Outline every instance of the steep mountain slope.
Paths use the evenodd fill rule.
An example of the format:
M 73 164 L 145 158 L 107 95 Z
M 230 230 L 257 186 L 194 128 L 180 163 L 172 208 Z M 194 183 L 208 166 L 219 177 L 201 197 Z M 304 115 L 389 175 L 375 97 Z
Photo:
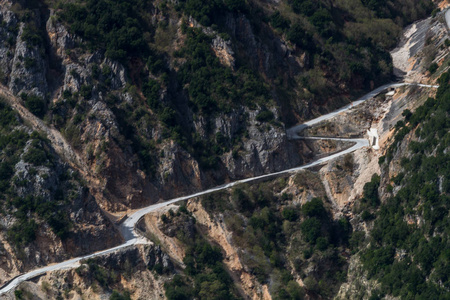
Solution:
M 435 98 L 430 98 L 412 114 L 405 112 L 405 121 L 397 124 L 397 133 L 385 156 L 379 158 L 382 169 L 379 193 L 383 200 L 380 206 L 376 197 L 371 203 L 361 204 L 361 206 L 367 205 L 368 213 L 362 213 L 370 217 L 365 221 L 374 223 L 370 233 L 370 247 L 362 252 L 361 258 L 370 277 L 377 278 L 381 284 L 379 293 L 407 298 L 413 295 L 419 299 L 445 299 L 449 292 L 449 208 L 450 180 L 449 149 L 450 125 L 449 120 L 450 106 L 449 73 L 445 73 L 439 79 L 440 87 Z M 373 222 L 371 211 L 376 211 Z
M 17 95 L 21 95 L 29 109 L 55 126 L 81 155 L 97 179 L 92 181 L 91 189 L 104 208 L 117 210 L 196 190 L 231 179 L 284 169 L 302 163 L 302 156 L 297 147 L 286 141 L 282 123 L 290 124 L 337 106 L 358 90 L 372 87 L 391 78 L 392 63 L 386 49 L 395 44 L 396 36 L 403 24 L 427 13 L 432 5 L 427 1 L 404 1 L 390 2 L 382 14 L 373 12 L 383 3 L 311 2 L 284 2 L 269 4 L 260 2 L 226 1 L 183 1 L 178 3 L 138 1 L 84 1 L 72 2 L 10 1 L 2 0 L 2 33 L 5 41 L 1 50 L 2 81 Z M 383 29 L 379 32 L 368 31 L 374 24 Z
M 431 1 L 198 1 L 194 0 L 178 1 L 14 1 L 0 0 L 0 90 L 5 99 L 1 102 L 0 191 L 2 221 L 1 242 L 1 283 L 33 267 L 120 244 L 120 238 L 111 221 L 125 214 L 126 210 L 233 180 L 294 167 L 341 146 L 332 142 L 287 141 L 285 127 L 333 109 L 364 91 L 393 79 L 392 61 L 387 49 L 394 47 L 403 26 L 432 12 Z M 83 263 L 81 268 L 43 276 L 16 289 L 16 297 L 49 299 L 58 297 L 121 298 L 217 299 L 242 298 L 267 299 L 403 297 L 440 298 L 448 293 L 447 274 L 448 166 L 448 108 L 447 44 L 442 24 L 427 25 L 418 49 L 427 49 L 409 73 L 426 80 L 441 77 L 437 96 L 395 126 L 396 137 L 378 166 L 378 154 L 368 149 L 337 159 L 322 168 L 280 180 L 241 187 L 150 215 L 140 225 L 142 230 L 157 246 L 139 246 Z M 383 140 L 388 138 L 405 102 L 413 112 L 430 92 L 407 87 L 392 98 L 380 96 L 363 107 L 310 130 L 309 134 L 356 136 L 377 125 Z
M 160 242 L 182 267 L 183 273 L 165 286 L 167 299 L 181 299 L 183 294 L 193 298 L 215 299 L 232 295 L 257 299 L 328 299 L 336 297 L 340 299 L 379 299 L 391 297 L 429 299 L 444 299 L 448 293 L 448 201 L 447 183 L 448 179 L 448 94 L 449 74 L 445 73 L 439 81 L 440 87 L 435 98 L 430 98 L 412 114 L 406 109 L 403 114 L 407 120 L 398 123 L 395 129 L 396 133 L 386 152 L 379 160 L 380 166 L 374 170 L 371 161 L 378 161 L 378 154 L 360 150 L 325 167 L 320 171 L 325 177 L 325 182 L 312 172 L 301 173 L 288 179 L 280 179 L 255 185 L 238 187 L 231 191 L 189 201 L 186 207 L 168 209 L 145 219 L 145 227 L 152 239 Z M 366 172 L 377 170 L 381 175 L 374 174 L 362 189 L 362 195 L 343 206 L 336 202 L 340 193 Z M 227 269 L 235 285 L 221 277 L 217 264 Z M 205 246 L 204 239 L 221 248 Z M 417 91 L 412 99 L 421 100 Z M 327 194 L 325 183 L 332 187 Z
M 70 257 L 92 252 L 116 244 L 121 237 L 105 217 L 94 198 L 89 192 L 81 175 L 60 158 L 46 137 L 35 131 L 26 123 L 0 98 L 1 127 L 0 150 L 0 191 L 2 222 L 0 234 L 1 264 L 0 269 L 2 280 L 8 279 L 37 266 L 63 260 Z

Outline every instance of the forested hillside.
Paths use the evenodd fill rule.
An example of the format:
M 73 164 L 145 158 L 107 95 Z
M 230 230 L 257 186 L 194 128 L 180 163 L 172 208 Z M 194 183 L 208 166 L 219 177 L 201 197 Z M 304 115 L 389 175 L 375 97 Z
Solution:
M 380 297 L 387 294 L 406 299 L 413 297 L 417 299 L 447 299 L 449 292 L 450 267 L 449 262 L 450 255 L 449 248 L 450 163 L 449 149 L 450 135 L 450 99 L 449 72 L 439 78 L 440 87 L 435 98 L 430 98 L 413 113 L 405 110 L 405 120 L 398 124 L 393 144 L 389 148 L 386 155 L 380 159 L 382 170 L 382 184 L 378 189 L 384 199 L 380 204 L 378 191 L 373 200 L 364 205 L 368 208 L 362 214 L 364 221 L 374 223 L 369 240 L 370 246 L 361 252 L 362 261 L 370 276 L 382 282 L 379 291 Z M 400 169 L 394 171 L 393 164 L 400 162 Z
M 15 93 L 20 96 L 30 111 L 57 128 L 83 157 L 93 173 L 102 179 L 95 189 L 108 199 L 103 205 L 116 209 L 140 204 L 160 196 L 165 198 L 228 180 L 278 170 L 301 163 L 304 158 L 295 148 L 287 146 L 283 128 L 325 112 L 349 101 L 354 96 L 393 79 L 391 58 L 388 52 L 397 42 L 402 27 L 414 20 L 428 15 L 433 8 L 432 1 L 285 1 L 271 4 L 257 1 L 202 1 L 192 0 L 176 2 L 158 1 L 42 1 L 6 1 L 3 10 L 2 34 L 6 42 L 2 47 L 2 81 Z M 119 171 L 125 175 L 120 178 L 115 176 Z M 137 170 L 141 177 L 132 176 Z M 269 140 L 264 136 L 278 136 Z
M 403 27 L 431 15 L 444 20 L 432 0 L 169 0 L 0 0 L 0 133 L 0 285 L 31 269 L 123 243 L 117 228 L 134 209 L 229 182 L 296 167 L 339 150 L 343 142 L 290 141 L 286 134 L 286 128 L 332 111 L 383 84 L 396 80 L 390 51 L 398 45 Z M 83 294 L 99 298 L 236 299 L 250 297 L 265 299 L 345 299 L 348 293 L 360 298 L 445 299 L 449 292 L 448 209 L 450 181 L 448 163 L 450 74 L 440 75 L 449 64 L 444 58 L 428 63 L 449 47 L 441 40 L 439 28 L 427 29 L 424 45 L 435 50 L 425 60 L 428 71 L 419 78 L 427 82 L 439 77 L 440 90 L 421 106 L 408 109 L 394 127 L 395 136 L 382 140 L 389 146 L 369 177 L 363 170 L 378 153 L 369 151 L 339 158 L 327 165 L 329 178 L 318 168 L 254 185 L 241 185 L 229 191 L 192 200 L 187 204 L 143 218 L 140 229 L 154 243 L 84 262 L 77 270 L 41 276 L 55 285 L 32 282 L 45 286 L 31 292 L 44 299 Z M 341 133 L 359 137 L 393 108 L 389 97 L 381 94 L 367 111 L 351 119 L 358 131 Z M 332 199 L 344 189 L 358 189 L 362 190 L 345 208 Z M 16 290 L 17 299 L 27 298 L 26 287 Z M 357 273 L 362 283 L 350 277 Z
M 206 299 L 236 296 L 236 287 L 245 286 L 243 279 L 233 281 L 222 279 L 219 271 L 223 263 L 236 274 L 248 272 L 260 286 L 267 287 L 272 299 L 388 299 L 393 296 L 402 299 L 447 299 L 449 292 L 449 174 L 449 143 L 450 72 L 440 76 L 436 97 L 430 98 L 413 112 L 407 110 L 403 111 L 404 120 L 397 123 L 394 136 L 384 156 L 379 159 L 381 175 L 374 174 L 364 186 L 362 195 L 355 202 L 351 210 L 337 217 L 333 199 L 328 198 L 318 175 L 308 171 L 292 176 L 258 184 L 238 186 L 230 191 L 203 197 L 179 208 L 177 212 L 171 210 L 161 215 L 159 227 L 165 235 L 178 239 L 187 250 L 183 261 L 186 267 L 165 288 L 168 299 L 200 298 Z M 343 172 L 337 177 L 355 172 L 356 161 L 350 155 L 337 161 L 332 172 Z M 358 283 L 349 290 L 342 290 L 342 284 L 350 283 L 356 275 Z M 233 255 L 238 255 L 242 267 L 236 269 Z M 219 244 L 223 250 L 203 244 L 206 237 L 212 245 Z M 208 215 L 207 219 L 202 214 L 202 208 Z M 221 235 L 229 237 L 225 243 Z M 231 245 L 237 253 L 229 251 Z M 351 265 L 356 259 L 358 267 Z M 219 228 L 225 232 L 218 235 Z

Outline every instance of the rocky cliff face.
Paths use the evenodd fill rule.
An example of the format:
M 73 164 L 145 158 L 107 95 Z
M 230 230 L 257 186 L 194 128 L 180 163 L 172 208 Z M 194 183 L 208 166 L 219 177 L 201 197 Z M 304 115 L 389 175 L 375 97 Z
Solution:
M 349 111 L 347 118 L 353 122 L 375 126 L 379 129 L 383 150 L 361 149 L 352 154 L 336 159 L 320 168 L 318 173 L 306 171 L 287 178 L 282 178 L 257 185 L 238 187 L 233 191 L 191 200 L 181 209 L 177 206 L 172 205 L 152 214 L 147 215 L 141 226 L 148 238 L 160 242 L 163 248 L 187 274 L 186 263 L 190 260 L 183 260 L 189 253 L 189 244 L 185 241 L 194 238 L 196 231 L 201 233 L 212 245 L 219 245 L 223 255 L 223 263 L 232 275 L 235 284 L 239 287 L 241 295 L 250 299 L 270 299 L 275 298 L 282 283 L 278 281 L 275 258 L 271 257 L 274 269 L 270 273 L 271 280 L 261 279 L 261 269 L 268 268 L 269 263 L 261 259 L 262 251 L 258 253 L 256 244 L 246 247 L 247 239 L 251 239 L 252 226 L 258 226 L 258 231 L 264 228 L 259 222 L 268 217 L 274 225 L 278 222 L 274 215 L 281 212 L 285 218 L 279 234 L 287 238 L 286 249 L 280 252 L 283 268 L 287 268 L 289 275 L 300 287 L 299 293 L 315 299 L 322 295 L 327 298 L 344 299 L 367 299 L 372 295 L 377 294 L 381 286 L 373 277 L 369 276 L 361 261 L 360 255 L 367 246 L 364 236 L 369 236 L 374 224 L 362 218 L 358 208 L 366 194 L 366 186 L 374 173 L 387 180 L 380 185 L 380 200 L 385 201 L 390 192 L 386 190 L 386 185 L 399 173 L 401 156 L 406 152 L 414 132 L 407 136 L 403 143 L 399 144 L 388 168 L 381 169 L 377 162 L 383 151 L 390 144 L 386 140 L 392 133 L 389 124 L 402 118 L 399 106 L 413 109 L 423 101 L 431 92 L 427 89 L 412 88 L 398 89 L 395 94 L 381 102 L 380 98 L 371 100 L 365 105 L 355 110 Z M 325 250 L 317 250 L 321 247 L 318 239 L 314 246 L 305 246 L 305 230 L 296 231 L 296 219 L 284 212 L 293 209 L 293 215 L 304 213 L 303 207 L 312 202 L 316 198 L 324 199 L 325 207 L 330 210 L 333 220 L 348 220 L 354 234 L 348 243 L 339 250 L 338 258 L 332 254 L 332 247 Z M 270 214 L 266 215 L 260 211 L 259 205 L 267 205 L 273 191 L 276 198 Z M 319 280 L 332 280 L 334 272 L 343 276 L 332 285 L 335 289 L 326 286 Z M 344 115 L 330 121 L 331 128 L 339 128 Z M 344 123 L 349 127 L 361 130 L 360 125 Z M 265 189 L 263 193 L 268 199 L 258 195 L 258 188 Z M 237 190 L 245 191 L 249 198 L 241 197 Z M 331 239 L 341 237 L 342 233 L 333 233 Z M 294 283 L 289 283 L 289 292 L 293 293 Z M 310 130 L 326 130 L 321 125 Z M 251 196 L 261 202 L 252 203 Z M 234 210 L 234 205 L 241 205 L 239 210 Z M 249 213 L 245 210 L 248 206 L 252 207 Z M 366 117 L 361 117 L 362 112 L 367 112 Z
M 2 1 L 2 8 L 1 13 L 3 24 L 6 26 L 2 26 L 1 31 L 2 38 L 6 41 L 9 41 L 8 44 L 2 43 L 1 48 L 1 64 L 2 74 L 1 80 L 4 85 L 8 79 L 7 75 L 11 72 L 12 64 L 13 54 L 10 49 L 14 46 L 14 43 L 17 36 L 17 20 L 13 12 L 7 9 L 6 3 Z
M 34 281 L 26 282 L 18 289 L 24 298 L 31 297 L 35 299 L 51 299 L 71 297 L 75 299 L 109 299 L 109 297 L 130 296 L 134 299 L 166 299 L 164 295 L 164 282 L 168 280 L 173 272 L 173 266 L 166 254 L 162 253 L 160 247 L 153 245 L 139 245 L 132 249 L 127 249 L 93 260 L 85 261 L 76 269 L 60 271 L 38 277 Z M 160 264 L 164 273 L 153 271 Z M 15 296 L 8 295 L 5 299 L 15 299 Z
M 4 282 L 19 274 L 31 269 L 67 259 L 71 257 L 93 252 L 116 245 L 121 240 L 118 233 L 103 213 L 92 195 L 83 183 L 80 174 L 59 158 L 48 142 L 32 139 L 27 141 L 19 158 L 15 163 L 12 174 L 12 181 L 8 190 L 2 190 L 2 197 L 8 200 L 10 204 L 3 204 L 0 238 L 1 257 L 0 270 L 0 280 Z M 41 147 L 48 158 L 47 163 L 41 163 L 35 158 Z M 23 124 L 21 129 L 15 130 L 22 130 L 26 128 Z
M 231 8 L 219 16 L 214 15 L 215 25 L 196 15 L 180 18 L 175 3 L 148 5 L 148 26 L 156 27 L 142 35 L 151 55 L 134 55 L 128 59 L 115 59 L 100 37 L 94 46 L 85 28 L 87 20 L 82 20 L 75 27 L 71 27 L 78 19 L 71 11 L 74 7 L 52 6 L 37 1 L 32 4 L 2 0 L 1 33 L 5 41 L 0 47 L 1 76 L 5 87 L 23 97 L 25 104 L 31 105 L 27 95 L 34 95 L 40 99 L 40 115 L 59 130 L 80 155 L 88 167 L 90 189 L 102 207 L 109 210 L 120 210 L 195 191 L 231 180 L 286 169 L 300 164 L 304 159 L 297 146 L 287 140 L 283 126 L 324 111 L 345 100 L 339 95 L 347 92 L 346 88 L 333 90 L 334 95 L 320 92 L 320 99 L 314 95 L 314 89 L 325 90 L 332 85 L 332 76 L 314 66 L 312 53 L 318 49 L 309 47 L 305 42 L 323 41 L 319 35 L 294 36 L 295 27 L 300 24 L 295 16 L 289 31 L 291 21 L 272 15 L 270 22 L 258 20 L 253 15 L 272 14 L 272 9 L 260 3 L 252 3 L 249 7 Z M 190 62 L 200 58 L 187 57 L 196 53 L 182 53 L 193 43 L 201 43 L 191 37 L 187 29 L 198 29 L 211 39 L 205 45 L 213 55 L 208 61 L 213 61 L 215 56 L 222 66 L 214 66 L 216 72 L 229 74 L 220 81 L 233 76 L 234 86 L 227 92 L 226 87 L 201 97 L 190 88 L 196 85 L 183 83 L 183 68 Z M 197 109 L 196 103 L 223 93 L 244 105 L 229 103 L 213 113 Z M 214 74 L 200 76 L 206 79 Z
M 1 32 L 3 41 L 0 52 L 1 53 L 0 64 L 2 71 L 2 77 L 3 84 L 7 84 L 10 90 L 18 95 L 22 93 L 30 93 L 43 98 L 47 96 L 48 91 L 47 76 L 48 63 L 43 56 L 45 49 L 40 46 L 37 40 L 40 36 L 34 36 L 29 24 L 39 27 L 41 21 L 40 14 L 36 11 L 31 10 L 29 15 L 21 16 L 28 21 L 28 23 L 20 22 L 19 17 L 13 11 L 13 4 L 8 1 L 2 1 L 1 15 L 2 25 Z
M 332 270 L 335 266 L 330 262 L 324 262 L 325 258 L 315 257 L 309 261 L 302 261 L 303 256 L 300 249 L 305 246 L 301 244 L 302 235 L 296 231 L 295 218 L 285 221 L 273 242 L 278 247 L 286 247 L 280 254 L 280 259 L 287 270 L 281 275 L 276 267 L 270 267 L 275 257 L 271 257 L 270 263 L 264 259 L 263 249 L 259 248 L 259 242 L 253 241 L 252 231 L 259 215 L 262 223 L 263 218 L 271 218 L 273 226 L 279 226 L 278 220 L 273 216 L 282 211 L 292 209 L 294 215 L 300 213 L 300 206 L 317 199 L 326 199 L 326 191 L 317 175 L 308 171 L 288 177 L 262 183 L 256 187 L 243 185 L 230 192 L 225 192 L 215 195 L 189 200 L 186 205 L 181 207 L 172 205 L 146 216 L 140 226 L 147 237 L 160 243 L 162 247 L 176 261 L 184 276 L 197 276 L 191 270 L 192 249 L 199 249 L 196 245 L 201 238 L 206 238 L 210 244 L 219 246 L 223 256 L 223 263 L 231 277 L 241 297 L 251 299 L 275 299 L 281 286 L 286 285 L 286 281 L 281 282 L 279 276 L 290 278 L 289 293 L 296 295 L 304 295 L 306 289 L 312 289 L 310 285 L 311 278 L 320 277 L 327 264 Z M 234 205 L 251 206 L 252 201 L 260 201 L 261 205 L 267 205 L 267 201 L 271 201 L 272 197 L 281 197 L 271 212 L 266 216 L 267 211 L 261 212 L 257 203 L 253 203 L 255 209 L 248 212 L 244 209 L 234 210 Z M 270 272 L 270 280 L 264 280 L 264 272 Z M 201 277 L 194 277 L 201 282 L 207 277 L 206 273 Z M 244 195 L 255 199 L 237 200 Z M 277 239 L 286 234 L 287 241 Z M 203 290 L 204 283 L 200 283 L 197 288 Z M 330 207 L 333 203 L 326 201 L 326 207 Z M 263 194 L 259 194 L 258 189 L 264 190 Z M 306 292 L 313 297 L 315 292 Z M 259 228 L 259 235 L 265 229 Z M 266 237 L 258 236 L 262 241 Z M 275 190 L 277 194 L 271 194 Z M 197 262 L 199 258 L 194 256 Z M 324 257 L 332 254 L 328 253 Z
M 65 147 L 64 144 L 51 144 L 57 140 L 47 140 L 32 130 L 42 131 L 43 123 L 30 121 L 24 114 L 22 120 L 18 115 L 15 121 L 2 120 L 2 139 L 7 141 L 6 146 L 2 151 L 2 166 L 9 166 L 13 169 L 10 175 L 3 176 L 1 180 L 10 180 L 2 188 L 2 206 L 1 257 L 1 281 L 5 282 L 18 274 L 34 268 L 113 246 L 120 242 L 120 237 L 110 222 L 103 213 L 83 178 L 83 170 L 72 169 L 73 161 L 68 161 L 70 156 L 59 156 L 55 148 Z M 45 27 L 45 13 L 39 6 L 24 10 L 20 3 L 1 0 L 0 17 L 1 25 L 0 68 L 2 95 L 8 96 L 9 91 L 20 96 L 26 107 L 41 117 L 46 107 L 53 105 L 50 100 L 53 86 L 58 80 L 51 77 L 55 75 L 54 62 L 50 62 L 49 53 L 53 50 L 44 41 L 46 36 L 40 35 Z M 26 143 L 14 153 L 9 150 L 12 144 L 21 145 L 21 139 L 25 139 Z M 8 134 L 15 137 L 8 141 Z M 8 123 L 14 124 L 7 129 Z M 9 98 L 5 103 L 12 103 Z
M 9 179 L 18 199 L 11 197 L 2 216 L 3 231 L 0 235 L 0 276 L 3 281 L 32 268 L 115 245 L 121 240 L 102 210 L 113 212 L 122 211 L 238 179 L 290 168 L 346 146 L 335 142 L 293 142 L 287 140 L 284 126 L 327 111 L 348 100 L 349 87 L 360 89 L 390 78 L 390 59 L 369 41 L 380 36 L 361 37 L 352 27 L 364 29 L 362 20 L 335 20 L 332 0 L 320 7 L 326 25 L 289 7 L 281 17 L 274 12 L 292 3 L 280 1 L 269 4 L 257 1 L 244 8 L 227 8 L 225 13 L 196 16 L 194 12 L 180 12 L 178 2 L 156 2 L 145 9 L 144 20 L 150 29 L 141 34 L 149 52 L 124 58 L 112 52 L 101 37 L 93 44 L 83 22 L 81 29 L 63 17 L 71 8 L 40 2 L 0 0 L 0 87 L 7 98 L 11 91 L 22 105 L 44 121 L 19 124 L 30 135 Z M 212 209 L 199 200 L 189 202 L 187 209 L 192 216 L 179 224 L 161 224 L 161 213 L 146 217 L 144 226 L 164 247 L 142 246 L 86 263 L 77 270 L 43 276 L 37 283 L 25 283 L 25 289 L 43 299 L 61 296 L 61 289 L 78 298 L 82 292 L 89 297 L 102 299 L 111 295 L 111 288 L 132 291 L 133 298 L 164 298 L 163 284 L 185 268 L 186 247 L 180 241 L 179 233 L 198 237 L 218 245 L 225 258 L 223 262 L 237 288 L 233 293 L 257 299 L 269 299 L 280 291 L 317 298 L 325 279 L 334 287 L 326 290 L 325 297 L 335 294 L 348 265 L 351 272 L 360 272 L 357 258 L 348 259 L 349 250 L 339 237 L 326 235 L 318 242 L 306 241 L 300 222 L 300 207 L 317 197 L 324 199 L 325 207 L 334 214 L 320 230 L 330 232 L 339 228 L 337 218 L 348 217 L 355 229 L 369 230 L 364 223 L 349 212 L 373 173 L 381 173 L 377 161 L 379 155 L 371 150 L 360 150 L 355 155 L 341 158 L 322 168 L 318 176 L 301 174 L 284 182 L 281 190 L 272 182 L 273 200 L 249 191 L 256 208 L 270 207 L 276 215 L 277 237 L 286 253 L 278 256 L 266 249 L 279 249 L 269 243 L 263 247 L 245 248 L 234 237 L 238 231 L 228 223 L 232 216 L 211 213 Z M 426 93 L 415 91 L 401 95 L 401 101 L 390 104 L 391 99 L 381 97 L 306 133 L 312 135 L 349 136 L 361 135 L 371 126 L 378 127 L 384 142 L 390 138 L 389 131 L 400 117 L 398 111 L 414 97 L 426 97 Z M 235 227 L 255 228 L 253 239 L 260 243 L 265 220 L 274 216 L 256 211 L 255 215 L 237 215 Z M 49 150 L 54 163 L 34 165 L 23 157 L 34 148 Z M 35 227 L 33 240 L 27 242 L 13 235 L 19 224 Z M 53 130 L 62 134 L 59 139 L 32 138 L 32 129 L 47 132 Z M 337 294 L 344 298 L 360 283 L 355 276 L 347 276 L 348 285 Z M 429 27 L 438 33 L 432 44 L 440 48 L 444 42 L 441 23 Z M 397 175 L 399 162 L 390 164 L 387 177 Z M 47 211 L 64 212 L 63 224 L 53 215 L 47 216 Z M 338 63 L 349 52 L 357 61 Z M 347 47 L 346 39 L 370 46 Z M 337 42 L 327 36 L 327 31 L 343 38 Z M 442 65 L 445 50 L 441 51 L 435 61 Z M 65 148 L 72 156 L 59 155 L 59 148 Z M 327 268 L 332 268 L 333 276 L 325 278 Z M 296 36 L 305 26 L 306 36 Z M 401 144 L 396 156 L 408 146 Z M 126 33 L 131 35 L 139 29 L 134 27 Z M 174 272 L 168 253 L 176 263 Z M 311 217 L 303 212 L 301 222 Z M 372 289 L 377 284 L 363 280 Z M 378 75 L 368 76 L 370 70 L 376 70 Z M 26 219 L 37 220 L 36 227 Z M 333 264 L 337 256 L 342 265 Z
M 81 49 L 82 39 L 68 32 L 67 28 L 59 21 L 56 12 L 41 5 L 33 9 L 3 0 L 2 11 L 2 34 L 9 43 L 2 44 L 0 61 L 4 84 L 16 95 L 31 94 L 42 98 L 50 111 L 48 115 L 53 126 L 59 129 L 83 159 L 96 179 L 91 181 L 91 190 L 96 196 L 102 207 L 114 210 L 130 207 L 138 207 L 161 198 L 167 198 L 201 189 L 221 182 L 280 170 L 297 165 L 303 160 L 295 145 L 288 142 L 282 125 L 266 124 L 256 119 L 262 108 L 248 109 L 240 108 L 208 118 L 201 117 L 194 121 L 193 112 L 189 109 L 184 117 L 188 125 L 204 139 L 220 134 L 224 139 L 231 140 L 241 137 L 240 147 L 223 153 L 213 170 L 205 170 L 189 152 L 173 141 L 157 142 L 164 134 L 164 130 L 151 114 L 147 117 L 139 130 L 145 130 L 144 135 L 157 145 L 146 155 L 151 156 L 152 173 L 144 172 L 146 166 L 142 164 L 139 150 L 126 137 L 130 124 L 124 124 L 123 114 L 142 102 L 141 95 L 126 88 L 130 81 L 130 74 L 121 63 L 108 59 L 102 51 L 87 52 Z M 285 55 L 274 54 L 261 43 L 256 41 L 249 22 L 243 15 L 235 16 L 231 14 L 226 17 L 228 26 L 238 40 L 242 40 L 242 47 L 250 47 L 254 66 L 265 71 L 270 78 L 272 65 L 279 65 L 274 59 L 282 59 Z M 230 42 L 209 29 L 204 30 L 217 35 L 210 46 L 226 66 L 233 69 L 235 58 Z M 161 101 L 172 101 L 173 93 L 161 92 Z M 278 110 L 274 105 L 271 109 L 275 120 L 280 119 Z M 31 40 L 30 35 L 41 37 L 40 41 Z M 155 11 L 155 16 L 161 16 L 161 12 Z M 58 76 L 49 81 L 49 76 Z M 24 18 L 28 13 L 32 19 Z M 203 27 L 194 21 L 197 27 Z

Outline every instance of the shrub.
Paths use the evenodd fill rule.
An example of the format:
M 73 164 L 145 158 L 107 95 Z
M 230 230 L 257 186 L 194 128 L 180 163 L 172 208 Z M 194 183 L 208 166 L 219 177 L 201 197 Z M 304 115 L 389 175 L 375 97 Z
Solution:
M 436 8 L 431 12 L 431 16 L 434 18 L 439 11 L 440 13 L 440 8 Z
M 273 120 L 274 119 L 274 115 L 272 111 L 267 110 L 263 110 L 259 112 L 256 117 L 256 120 L 260 122 L 268 122 Z
M 348 154 L 344 156 L 344 161 L 343 165 L 345 170 L 350 171 L 352 171 L 354 167 L 353 157 L 352 154 Z
M 161 217 L 162 218 L 160 218 L 163 223 L 167 223 L 168 221 L 168 217 L 164 214 L 162 214 Z
M 319 5 L 319 1 L 309 0 L 293 0 L 290 2 L 293 8 L 294 12 L 306 15 L 306 16 L 310 16 L 315 12 Z
M 98 80 L 100 76 L 100 69 L 98 65 L 96 64 L 92 64 L 91 68 L 92 76 L 94 79 Z
M 321 199 L 317 198 L 314 198 L 310 201 L 305 203 L 302 207 L 302 211 L 306 216 L 322 218 L 322 217 L 326 216 L 326 211 L 323 205 L 323 203 Z
M 35 65 L 36 67 L 36 60 L 32 58 L 26 57 L 25 58 L 24 64 L 26 69 L 29 69 L 34 67 Z
M 325 251 L 328 247 L 329 244 L 327 239 L 324 237 L 318 237 L 316 241 L 316 245 L 317 249 L 321 251 Z
M 81 145 L 81 135 L 80 130 L 77 126 L 70 124 L 72 125 L 67 126 L 62 132 L 67 139 L 72 145 L 75 148 L 79 148 Z
M 43 98 L 39 97 L 35 95 L 29 95 L 22 93 L 21 96 L 25 103 L 25 107 L 32 113 L 38 117 L 42 119 L 46 111 L 46 104 Z
M 192 299 L 192 297 L 194 293 L 193 287 L 192 286 L 187 284 L 181 275 L 175 275 L 172 281 L 165 283 L 164 288 L 165 286 L 165 293 L 168 300 L 187 300 Z
M 293 221 L 297 220 L 298 216 L 297 211 L 293 208 L 284 208 L 282 212 L 282 215 L 284 219 L 292 222 Z
M 374 219 L 375 216 L 368 211 L 366 209 L 361 215 L 362 220 L 364 221 L 368 221 Z
M 153 269 L 158 275 L 162 275 L 164 271 L 164 268 L 162 264 L 160 263 L 158 263 L 154 265 Z
M 404 116 L 406 122 L 408 122 L 410 119 L 412 115 L 411 111 L 409 109 L 405 109 L 402 113 L 402 116 Z
M 8 180 L 14 173 L 13 167 L 9 163 L 5 162 L 1 162 L 3 163 L 0 163 L 0 181 L 4 180 Z
M 23 292 L 22 290 L 15 290 L 14 293 L 16 299 L 19 300 L 20 300 L 24 299 Z
M 438 67 L 438 64 L 436 63 L 432 63 L 429 68 L 428 71 L 431 73 L 429 74 L 433 74 L 437 71 Z
M 87 263 L 89 267 L 89 271 L 93 278 L 104 288 L 108 287 L 108 285 L 112 284 L 117 278 L 115 274 L 100 266 L 92 259 L 88 259 Z
M 379 203 L 379 199 L 378 190 L 380 183 L 380 179 L 379 175 L 375 174 L 373 174 L 373 175 L 370 182 L 366 183 L 363 188 L 363 193 L 364 201 L 367 202 L 373 206 L 377 206 Z
M 224 0 L 224 3 L 227 8 L 231 11 L 241 11 L 245 10 L 246 6 L 246 1 L 244 0 Z
M 232 199 L 238 210 L 241 211 L 245 212 L 252 211 L 254 207 L 252 202 L 247 195 L 243 190 L 239 188 L 234 188 L 232 194 Z
M 333 20 L 331 14 L 328 10 L 324 8 L 321 8 L 314 12 L 314 13 L 309 19 L 312 24 L 317 27 L 317 28 L 319 32 L 322 36 L 327 37 L 331 36 L 332 32 L 331 29 L 331 25 Z
M 283 17 L 278 10 L 271 16 L 270 24 L 271 23 L 274 28 L 278 28 L 284 30 L 288 28 L 289 28 L 290 22 Z
M 143 90 L 143 92 L 147 100 L 148 105 L 153 109 L 156 109 L 160 107 L 159 96 L 160 86 L 157 81 L 151 79 L 144 85 Z
M 63 212 L 55 212 L 48 216 L 47 215 L 46 220 L 52 229 L 52 230 L 57 236 L 63 240 L 67 238 L 70 232 L 72 225 L 70 221 L 67 217 Z
M 28 244 L 35 240 L 36 236 L 37 224 L 33 219 L 29 220 L 21 221 L 15 223 L 12 227 L 8 229 L 7 234 L 8 239 L 17 247 L 23 246 Z
M 319 219 L 312 217 L 314 218 L 309 218 L 302 222 L 301 225 L 302 234 L 303 234 L 305 240 L 310 243 L 315 244 L 318 237 L 320 236 L 321 232 L 321 223 Z
M 44 293 L 48 294 L 51 290 L 51 286 L 49 282 L 47 281 L 43 281 L 41 285 L 41 289 Z
M 89 99 L 91 98 L 92 90 L 92 86 L 90 85 L 82 85 L 80 91 L 81 96 L 85 99 Z
M 41 46 L 43 43 L 43 38 L 35 28 L 29 25 L 28 25 L 24 27 L 23 32 L 21 38 L 28 43 L 33 46 Z
M 374 276 L 377 272 L 393 262 L 394 258 L 395 250 L 393 247 L 387 247 L 368 252 L 362 256 L 362 259 L 366 268 L 369 270 L 369 275 Z
M 122 292 L 124 293 L 122 294 L 115 290 L 114 289 L 109 299 L 110 300 L 131 300 L 131 297 L 130 292 L 126 291 Z
M 7 106 L 2 98 L 0 98 L 0 116 L 1 114 L 0 123 L 0 127 L 5 127 L 11 125 L 17 125 L 17 120 L 18 118 L 15 112 L 8 106 Z

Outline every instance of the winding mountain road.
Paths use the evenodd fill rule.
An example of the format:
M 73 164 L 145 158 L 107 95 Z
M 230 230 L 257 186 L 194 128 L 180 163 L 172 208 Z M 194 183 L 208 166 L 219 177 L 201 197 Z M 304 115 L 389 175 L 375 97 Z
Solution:
M 140 237 L 135 229 L 135 225 L 144 215 L 173 203 L 208 194 L 229 188 L 239 184 L 246 183 L 290 173 L 294 173 L 311 167 L 316 166 L 361 148 L 369 146 L 369 141 L 365 139 L 325 138 L 320 137 L 302 137 L 297 133 L 304 129 L 323 121 L 330 119 L 340 113 L 346 111 L 359 104 L 373 97 L 389 88 L 394 88 L 406 85 L 415 85 L 423 87 L 437 88 L 439 86 L 408 83 L 394 83 L 384 85 L 374 90 L 348 105 L 331 113 L 327 114 L 293 127 L 286 131 L 288 139 L 309 139 L 336 140 L 356 143 L 351 147 L 341 151 L 307 164 L 297 167 L 277 172 L 249 178 L 236 181 L 193 194 L 180 197 L 145 207 L 131 214 L 120 226 L 120 230 L 124 238 L 125 242 L 119 246 L 62 262 L 43 267 L 18 276 L 0 288 L 0 296 L 11 291 L 22 282 L 51 271 L 74 268 L 80 266 L 80 261 L 114 252 L 120 250 L 142 243 L 146 243 L 145 239 Z M 13 106 L 22 115 L 26 110 L 22 107 L 18 107 L 15 102 Z M 4 93 L 3 96 L 11 96 Z
M 430 85 L 415 83 L 389 83 L 381 86 L 377 88 L 365 95 L 345 106 L 335 111 L 308 121 L 302 124 L 297 125 L 287 130 L 287 135 L 289 139 L 294 139 L 301 137 L 297 134 L 306 128 L 317 124 L 323 121 L 328 120 L 339 114 L 352 108 L 390 88 L 396 88 L 404 86 L 415 86 L 433 88 L 438 88 L 438 85 Z

